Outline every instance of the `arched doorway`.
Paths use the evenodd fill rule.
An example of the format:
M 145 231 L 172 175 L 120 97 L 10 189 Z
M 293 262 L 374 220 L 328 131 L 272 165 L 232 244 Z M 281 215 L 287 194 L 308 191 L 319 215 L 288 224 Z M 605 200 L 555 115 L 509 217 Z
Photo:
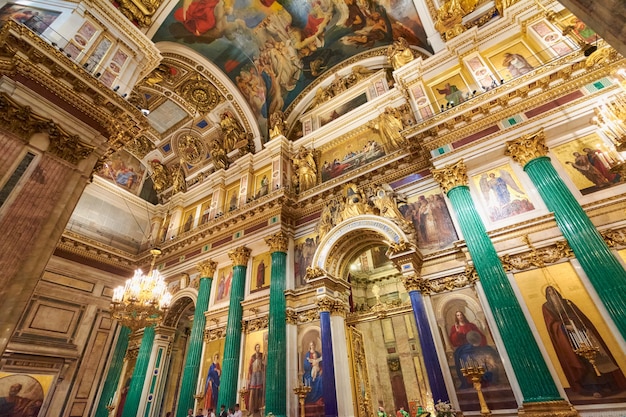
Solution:
M 403 284 L 403 273 L 419 272 L 420 256 L 412 242 L 413 237 L 405 232 L 400 221 L 372 214 L 364 214 L 347 219 L 333 227 L 321 240 L 313 259 L 309 283 L 319 280 L 322 287 L 326 279 L 333 288 L 346 288 L 345 293 L 338 296 L 348 304 L 345 325 L 350 381 L 340 381 L 341 372 L 337 372 L 337 386 L 351 384 L 354 415 L 371 417 L 380 406 L 391 416 L 402 407 L 407 411 L 433 401 L 430 397 L 425 367 L 422 357 L 421 347 L 410 298 Z M 331 283 L 339 281 L 345 283 L 339 287 Z

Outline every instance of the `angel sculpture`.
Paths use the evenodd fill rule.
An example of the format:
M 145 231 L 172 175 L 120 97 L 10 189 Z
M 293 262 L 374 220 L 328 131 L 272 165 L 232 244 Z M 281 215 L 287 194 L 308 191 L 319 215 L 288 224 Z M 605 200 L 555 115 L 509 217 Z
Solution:
M 380 216 L 392 219 L 404 229 L 411 230 L 412 223 L 404 218 L 404 217 L 398 208 L 398 204 L 395 193 L 391 187 L 387 184 L 381 184 L 381 186 L 377 188 L 373 200 L 374 206 L 379 209 Z
M 484 173 L 479 180 L 479 185 L 484 199 L 489 207 L 491 220 L 498 220 L 533 209 L 534 207 L 527 199 L 524 192 L 518 185 L 510 173 L 505 170 L 501 169 L 497 171 L 498 177 L 495 172 Z M 512 202 L 511 197 L 511 192 L 517 194 L 520 198 Z

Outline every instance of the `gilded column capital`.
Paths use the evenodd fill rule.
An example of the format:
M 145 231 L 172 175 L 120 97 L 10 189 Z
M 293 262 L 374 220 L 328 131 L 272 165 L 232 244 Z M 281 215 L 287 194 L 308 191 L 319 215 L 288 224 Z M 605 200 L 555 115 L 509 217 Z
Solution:
M 278 252 L 287 252 L 289 240 L 287 234 L 282 231 L 279 232 L 265 238 L 265 242 L 269 245 L 271 253 Z
M 201 276 L 201 278 L 212 278 L 215 272 L 217 264 L 213 261 L 209 259 L 202 262 L 198 263 L 196 267 L 199 272 L 200 272 Z
M 286 314 L 285 318 L 286 324 L 296 325 L 298 322 L 298 314 L 295 310 L 291 309 L 286 309 Z
M 344 302 L 339 300 L 335 300 L 334 304 L 330 312 L 332 316 L 340 316 L 344 318 L 345 318 L 349 310 L 349 308 L 348 304 Z
M 415 291 L 419 291 L 423 294 L 427 294 L 431 293 L 431 289 L 428 281 L 422 278 L 417 274 L 410 274 L 412 275 L 403 276 L 402 279 L 403 284 L 407 292 Z
M 547 155 L 548 148 L 545 144 L 545 137 L 543 129 L 536 132 L 522 136 L 518 139 L 506 142 L 506 146 L 505 155 L 509 156 L 523 167 L 532 160 Z
M 317 299 L 316 304 L 320 313 L 323 312 L 330 312 L 334 310 L 335 302 L 336 301 L 328 297 L 322 297 L 322 298 Z
M 237 248 L 228 252 L 228 255 L 233 263 L 233 266 L 246 266 L 248 262 L 250 256 L 251 250 L 244 246 Z
M 467 186 L 469 183 L 466 167 L 462 159 L 457 162 L 443 167 L 443 168 L 431 170 L 434 179 L 438 182 L 440 186 L 446 194 L 455 187 L 462 186 Z

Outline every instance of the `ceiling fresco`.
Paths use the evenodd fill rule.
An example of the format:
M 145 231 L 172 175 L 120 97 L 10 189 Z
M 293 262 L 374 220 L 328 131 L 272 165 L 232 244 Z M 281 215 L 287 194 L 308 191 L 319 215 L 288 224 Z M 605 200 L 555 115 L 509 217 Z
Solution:
M 257 117 L 262 132 L 267 132 L 267 119 L 272 113 L 285 110 L 308 85 L 330 68 L 355 55 L 374 48 L 391 44 L 393 40 L 403 36 L 410 44 L 431 53 L 419 16 L 411 0 L 181 0 L 165 20 L 153 38 L 154 42 L 167 41 L 183 43 L 202 54 L 221 68 L 241 91 Z

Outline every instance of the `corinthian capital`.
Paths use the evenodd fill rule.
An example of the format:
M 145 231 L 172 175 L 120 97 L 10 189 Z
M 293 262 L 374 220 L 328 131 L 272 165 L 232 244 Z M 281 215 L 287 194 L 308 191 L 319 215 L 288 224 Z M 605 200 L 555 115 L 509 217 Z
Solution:
M 446 194 L 455 187 L 460 186 L 467 186 L 469 183 L 466 167 L 462 159 L 454 164 L 447 165 L 442 168 L 432 170 L 433 178 L 438 182 L 440 186 Z
M 243 246 L 233 250 L 228 253 L 228 255 L 233 263 L 233 266 L 246 266 L 248 262 L 251 251 L 248 247 Z
M 200 273 L 202 278 L 212 278 L 216 269 L 217 263 L 211 260 L 206 260 L 204 261 L 199 263 L 196 267 Z
M 418 291 L 424 294 L 430 294 L 430 287 L 427 281 L 422 278 L 417 274 L 414 274 L 402 277 L 402 278 L 405 289 L 409 292 L 414 291 Z
M 519 139 L 508 141 L 505 153 L 508 157 L 509 156 L 523 167 L 529 162 L 534 159 L 547 155 L 548 148 L 545 144 L 545 136 L 542 128 L 537 132 L 521 136 Z
M 270 252 L 287 252 L 288 246 L 288 236 L 282 231 L 279 232 L 265 238 L 265 242 L 267 243 L 270 248 Z

